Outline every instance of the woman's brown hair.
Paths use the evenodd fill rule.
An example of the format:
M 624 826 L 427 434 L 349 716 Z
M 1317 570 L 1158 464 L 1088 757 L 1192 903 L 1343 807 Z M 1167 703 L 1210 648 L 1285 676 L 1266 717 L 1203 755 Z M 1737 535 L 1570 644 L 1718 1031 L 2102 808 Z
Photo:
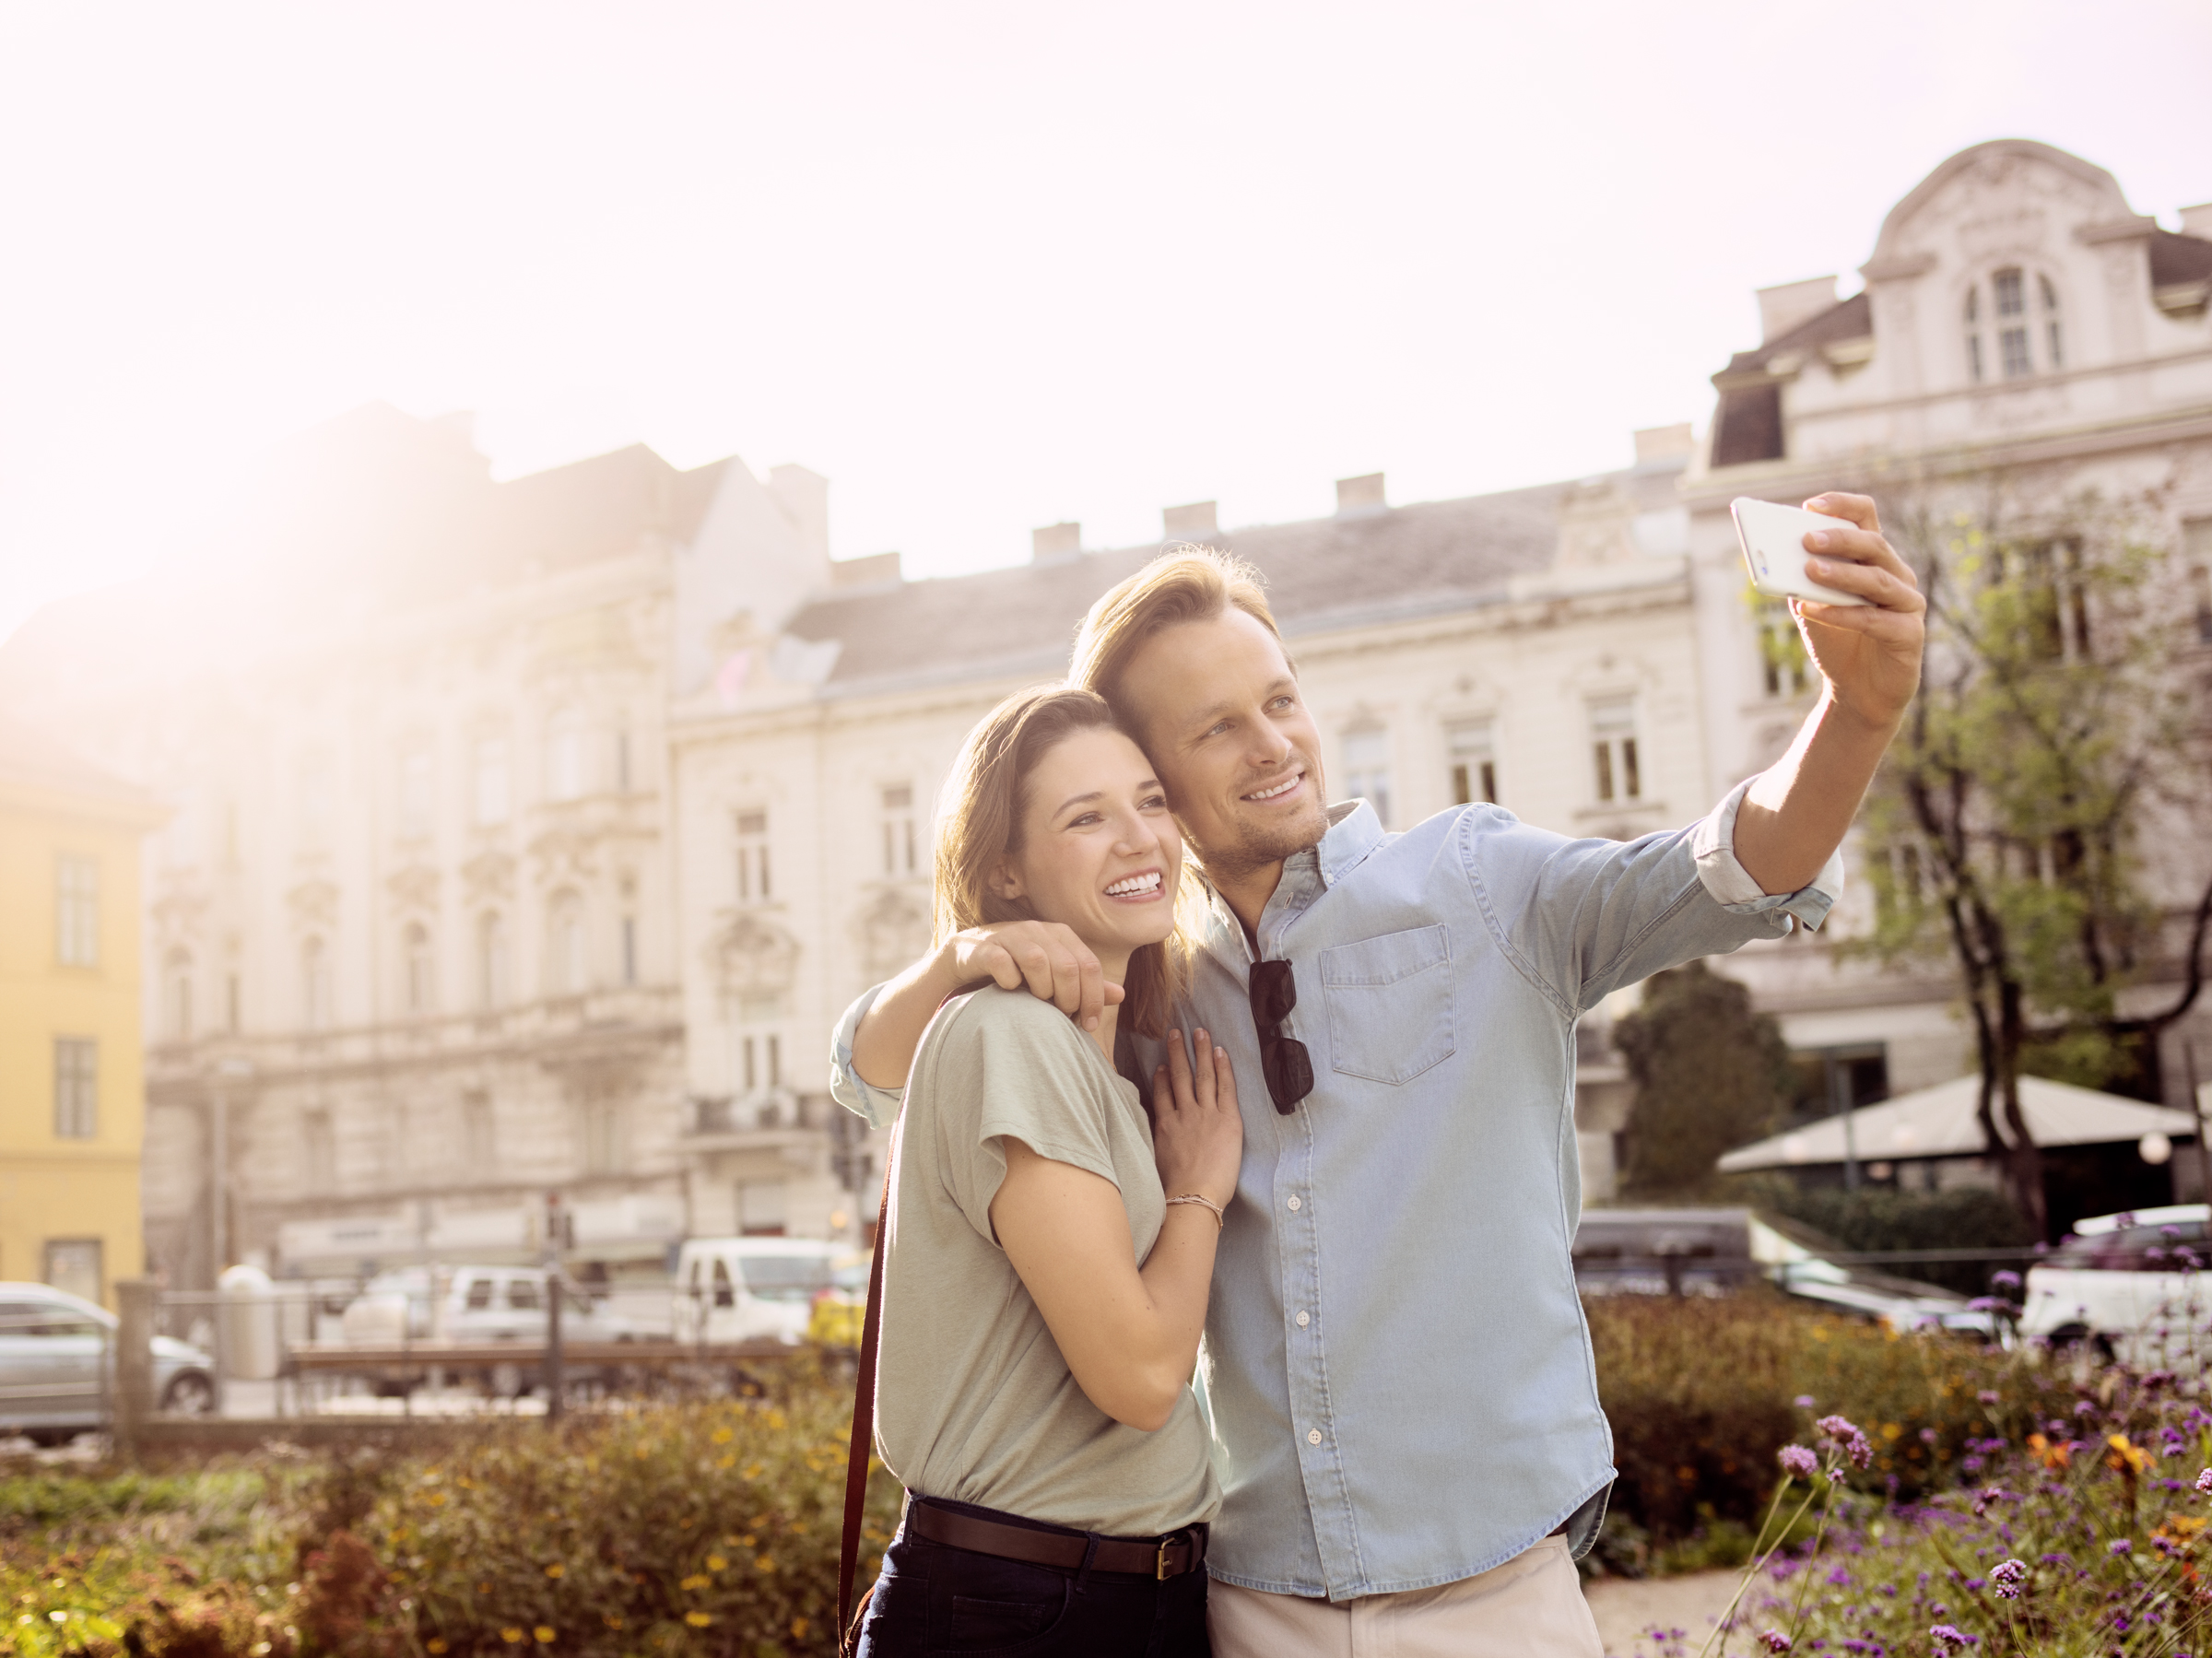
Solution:
M 1083 688 L 1057 685 L 1033 688 L 1006 698 L 971 731 L 944 790 L 934 861 L 934 920 L 936 943 L 970 927 L 1037 918 L 1026 900 L 1002 898 L 991 890 L 990 876 L 1003 858 L 1019 853 L 1030 780 L 1047 752 L 1068 737 L 1089 729 L 1125 732 L 1102 697 Z M 1165 1035 L 1175 1002 L 1188 986 L 1189 957 L 1185 900 L 1191 884 L 1183 881 L 1171 897 L 1178 924 L 1165 942 L 1140 947 L 1131 957 L 1120 1017 L 1133 1032 L 1156 1038 Z

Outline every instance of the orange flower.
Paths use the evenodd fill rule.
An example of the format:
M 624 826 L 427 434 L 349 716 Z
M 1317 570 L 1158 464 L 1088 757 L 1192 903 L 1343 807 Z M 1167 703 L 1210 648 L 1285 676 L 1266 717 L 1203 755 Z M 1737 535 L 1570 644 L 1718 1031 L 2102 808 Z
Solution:
M 2070 1466 L 2071 1446 L 2063 1441 L 2054 1443 L 2039 1432 L 2029 1436 L 2028 1446 L 2048 1469 L 2062 1470 Z
M 2143 1450 L 2133 1445 L 2124 1434 L 2115 1433 L 2107 1438 L 2111 1452 L 2106 1459 L 2107 1464 L 2116 1472 L 2140 1475 L 2147 1469 L 2150 1464 L 2149 1455 Z

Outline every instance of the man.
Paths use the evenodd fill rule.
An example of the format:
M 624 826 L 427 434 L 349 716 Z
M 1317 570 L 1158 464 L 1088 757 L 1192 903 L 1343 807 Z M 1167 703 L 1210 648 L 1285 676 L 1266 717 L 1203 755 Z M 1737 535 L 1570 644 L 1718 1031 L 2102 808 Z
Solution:
M 1204 1363 L 1228 1496 L 1208 1552 L 1213 1635 L 1221 1652 L 1277 1658 L 1599 1652 L 1571 1562 L 1594 1542 L 1614 1472 L 1570 1256 L 1581 1205 L 1572 1116 L 1574 1021 L 1609 992 L 1671 965 L 1821 921 L 1841 888 L 1837 849 L 1919 682 L 1924 603 L 1865 497 L 1829 494 L 1806 504 L 1859 527 L 1807 536 L 1815 579 L 1868 600 L 1865 608 L 1803 604 L 1798 620 L 1824 690 L 1790 751 L 1691 829 L 1623 842 L 1569 840 L 1474 805 L 1389 836 L 1364 801 L 1326 807 L 1318 734 L 1261 592 L 1241 565 L 1200 551 L 1168 554 L 1100 600 L 1077 637 L 1072 677 L 1104 694 L 1151 758 L 1210 888 L 1189 1012 L 1231 1055 L 1246 1123 L 1244 1160 L 1218 1260 Z M 1053 1000 L 1088 1025 L 1117 993 L 1065 930 L 1022 923 L 959 936 L 849 1010 L 833 1043 L 837 1098 L 888 1122 L 921 1028 L 945 993 L 987 976 Z

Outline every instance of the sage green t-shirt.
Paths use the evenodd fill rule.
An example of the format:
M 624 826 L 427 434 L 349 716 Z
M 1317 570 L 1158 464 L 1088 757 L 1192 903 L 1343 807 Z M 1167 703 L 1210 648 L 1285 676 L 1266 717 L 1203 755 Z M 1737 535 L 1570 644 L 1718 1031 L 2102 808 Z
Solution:
M 1136 1091 L 1064 1013 L 1028 994 L 990 987 L 947 1002 L 927 1029 L 916 1056 L 894 1143 L 896 1182 L 888 1213 L 876 1414 L 877 1452 L 910 1491 L 1115 1536 L 1152 1536 L 1215 1517 L 1221 1502 L 1206 1424 L 1187 1385 L 1164 1427 L 1150 1433 L 1113 1421 L 1081 1392 L 1040 1311 L 995 1238 L 988 1210 L 1006 1173 L 1002 1137 L 1017 1137 L 1042 1157 L 1093 1172 L 1115 1184 L 1128 1211 L 1133 1261 L 1142 1265 L 1166 1216 L 1148 1125 Z

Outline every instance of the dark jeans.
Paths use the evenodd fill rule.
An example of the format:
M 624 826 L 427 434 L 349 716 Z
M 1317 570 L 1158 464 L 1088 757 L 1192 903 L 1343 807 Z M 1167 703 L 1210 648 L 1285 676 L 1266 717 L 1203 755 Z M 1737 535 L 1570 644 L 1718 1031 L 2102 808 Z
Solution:
M 1206 1631 L 1206 1574 L 1203 1569 L 1160 1582 L 1147 1575 L 1054 1568 L 1008 1560 L 932 1543 L 903 1526 L 885 1555 L 859 1644 L 860 1658 L 941 1658 L 972 1654 L 1005 1658 L 1211 1658 Z M 915 1496 L 911 1500 L 1034 1530 L 1085 1535 L 976 1506 Z

